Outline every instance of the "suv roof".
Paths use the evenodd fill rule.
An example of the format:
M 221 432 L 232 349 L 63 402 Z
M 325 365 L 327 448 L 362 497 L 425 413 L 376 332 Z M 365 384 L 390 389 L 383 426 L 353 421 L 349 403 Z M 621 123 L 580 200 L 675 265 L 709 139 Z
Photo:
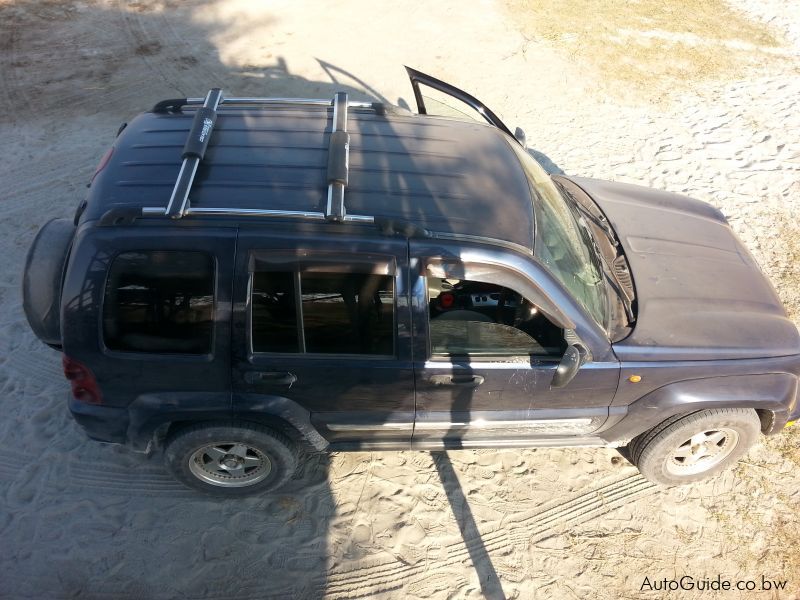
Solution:
M 533 251 L 534 221 L 530 187 L 507 135 L 489 124 L 416 115 L 377 104 L 351 106 L 347 118 L 349 141 L 349 179 L 346 190 L 347 213 L 407 221 L 436 233 L 486 237 L 509 242 Z M 189 194 L 192 208 L 263 209 L 294 211 L 323 211 L 326 201 L 333 104 L 287 104 L 275 104 L 218 106 L 218 117 Z M 81 221 L 97 220 L 114 207 L 167 207 L 182 164 L 182 151 L 198 111 L 193 105 L 176 108 L 167 101 L 134 119 L 116 140 L 111 157 L 94 179 Z M 171 107 L 170 111 L 158 111 L 158 106 Z

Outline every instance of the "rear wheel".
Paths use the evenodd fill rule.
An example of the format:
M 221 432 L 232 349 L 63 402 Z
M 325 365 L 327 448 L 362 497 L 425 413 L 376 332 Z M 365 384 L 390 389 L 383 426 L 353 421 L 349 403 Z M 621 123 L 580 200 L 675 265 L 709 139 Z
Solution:
M 297 451 L 293 443 L 281 433 L 256 424 L 231 422 L 227 423 L 204 423 L 182 428 L 168 438 L 165 451 L 165 463 L 177 479 L 191 488 L 217 496 L 241 496 L 274 491 L 287 482 L 295 471 L 297 464 Z
M 758 439 L 760 432 L 760 419 L 753 409 L 711 409 L 671 418 L 634 439 L 628 447 L 631 460 L 646 478 L 657 483 L 674 486 L 698 481 L 714 475 L 733 465 Z

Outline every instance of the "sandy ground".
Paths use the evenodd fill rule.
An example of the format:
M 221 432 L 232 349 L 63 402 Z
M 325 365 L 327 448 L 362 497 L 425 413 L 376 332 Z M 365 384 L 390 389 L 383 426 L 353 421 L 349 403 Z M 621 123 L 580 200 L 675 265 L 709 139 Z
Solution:
M 336 89 L 403 104 L 413 99 L 401 65 L 412 65 L 473 92 L 514 125 L 522 126 L 548 169 L 633 182 L 696 196 L 721 208 L 770 276 L 796 321 L 800 318 L 800 7 L 791 0 L 743 0 L 686 4 L 670 0 L 612 5 L 519 1 L 409 3 L 352 1 L 342 6 L 301 1 L 189 0 L 173 2 L 0 1 L 0 176 L 3 217 L 0 223 L 0 333 L 0 598 L 356 598 L 663 598 L 665 593 L 641 591 L 642 582 L 689 575 L 697 579 L 790 580 L 784 592 L 670 593 L 668 597 L 800 598 L 800 492 L 798 434 L 759 444 L 737 469 L 707 483 L 667 491 L 647 482 L 613 450 L 463 451 L 433 456 L 427 453 L 358 453 L 310 457 L 287 490 L 275 496 L 235 501 L 209 501 L 183 489 L 153 460 L 86 440 L 67 413 L 58 355 L 35 341 L 24 320 L 18 293 L 24 255 L 37 228 L 49 217 L 71 215 L 96 164 L 120 123 L 165 96 L 200 95 L 216 84 L 237 95 L 330 97 Z

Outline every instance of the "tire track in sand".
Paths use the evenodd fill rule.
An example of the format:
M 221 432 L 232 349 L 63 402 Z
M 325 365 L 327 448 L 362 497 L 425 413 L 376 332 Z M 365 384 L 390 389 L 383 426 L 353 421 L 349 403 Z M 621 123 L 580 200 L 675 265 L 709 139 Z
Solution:
M 422 581 L 426 573 L 431 576 L 441 569 L 470 560 L 470 546 L 482 545 L 488 553 L 513 545 L 515 547 L 527 547 L 560 531 L 562 527 L 579 525 L 590 521 L 624 506 L 634 498 L 653 493 L 658 487 L 638 475 L 611 482 L 574 496 L 566 501 L 555 501 L 545 508 L 524 511 L 508 516 L 503 526 L 481 532 L 480 536 L 471 539 L 451 538 L 444 547 L 445 557 L 434 564 L 407 564 L 391 558 L 364 562 L 351 568 L 344 567 L 336 569 L 329 575 L 325 593 L 329 598 L 349 598 L 366 597 L 404 587 L 412 579 Z

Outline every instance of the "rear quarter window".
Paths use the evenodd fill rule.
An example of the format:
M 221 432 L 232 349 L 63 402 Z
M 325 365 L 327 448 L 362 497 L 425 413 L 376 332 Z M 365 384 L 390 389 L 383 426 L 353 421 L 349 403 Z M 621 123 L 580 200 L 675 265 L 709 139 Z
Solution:
M 209 354 L 212 350 L 214 299 L 214 258 L 206 253 L 185 251 L 137 251 L 121 253 L 115 257 L 109 270 L 105 288 L 103 308 L 103 341 L 109 350 L 130 352 L 193 354 Z

